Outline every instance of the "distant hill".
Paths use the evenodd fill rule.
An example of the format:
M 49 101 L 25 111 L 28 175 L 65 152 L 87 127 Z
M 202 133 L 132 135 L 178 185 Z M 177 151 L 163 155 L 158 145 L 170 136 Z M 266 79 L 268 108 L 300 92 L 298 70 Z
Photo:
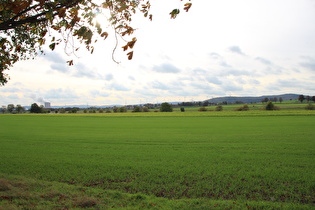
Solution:
M 280 95 L 269 95 L 254 97 L 236 97 L 232 96 L 224 97 L 218 97 L 206 100 L 204 101 L 207 101 L 211 103 L 220 103 L 225 102 L 230 103 L 234 103 L 238 101 L 242 101 L 244 103 L 259 103 L 265 98 L 277 98 L 279 102 L 279 100 L 280 96 L 283 100 L 284 101 L 293 100 L 297 100 L 299 96 L 299 94 L 284 94 Z

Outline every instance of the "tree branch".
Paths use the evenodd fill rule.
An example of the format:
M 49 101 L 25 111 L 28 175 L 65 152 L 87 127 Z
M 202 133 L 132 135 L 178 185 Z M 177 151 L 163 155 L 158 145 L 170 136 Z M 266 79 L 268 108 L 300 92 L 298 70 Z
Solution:
M 13 17 L 8 20 L 1 23 L 0 24 L 0 31 L 5 30 L 13 29 L 24 24 L 29 23 L 38 23 L 47 21 L 49 20 L 45 17 L 38 19 L 39 17 L 44 16 L 50 11 L 46 10 L 41 13 L 34 16 L 29 17 L 15 21 L 18 17 L 20 17 L 27 12 L 32 10 L 39 6 L 40 5 L 35 5 L 33 6 L 28 8 L 22 11 Z M 78 4 L 81 0 L 74 0 L 70 2 L 67 2 L 70 4 L 61 4 L 57 6 L 53 9 L 53 12 L 56 12 L 51 16 L 54 17 L 57 15 L 58 15 L 58 10 L 62 8 L 68 9 Z

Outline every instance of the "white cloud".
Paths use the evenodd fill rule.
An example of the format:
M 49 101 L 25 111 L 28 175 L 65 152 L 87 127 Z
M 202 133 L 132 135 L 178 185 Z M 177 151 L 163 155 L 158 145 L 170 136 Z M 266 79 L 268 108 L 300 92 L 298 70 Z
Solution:
M 9 87 L 3 86 L 5 87 L 1 87 L 1 92 L 4 93 L 12 93 L 19 92 L 22 90 L 19 88 L 13 87 Z
M 222 83 L 222 81 L 217 77 L 206 77 L 206 80 L 210 83 L 217 85 L 221 85 Z
M 91 90 L 90 93 L 91 96 L 96 97 L 109 97 L 111 94 L 107 92 L 103 91 L 95 90 Z
M 270 65 L 273 63 L 267 59 L 260 57 L 259 57 L 254 58 L 258 61 L 259 61 L 264 64 L 266 65 Z
M 128 76 L 128 80 L 129 79 L 133 81 L 135 81 L 135 78 L 132 76 Z
M 230 76 L 228 75 L 237 76 L 249 76 L 254 74 L 254 72 L 251 72 L 247 70 L 232 69 L 228 69 L 223 71 L 220 73 L 222 76 Z
M 42 57 L 44 59 L 49 61 L 53 63 L 57 63 L 66 65 L 66 60 L 59 54 L 53 51 L 51 52 L 50 50 L 48 53 L 44 53 L 46 54 L 39 56 Z
M 234 84 L 237 82 L 227 82 L 221 86 L 221 89 L 225 92 L 233 92 L 242 91 L 243 89 L 244 88 L 240 85 L 238 84 Z
M 173 65 L 168 63 L 166 63 L 156 66 L 153 67 L 153 71 L 155 71 L 161 73 L 179 73 L 180 71 L 181 70 L 177 68 L 177 67 Z
M 303 57 L 303 61 L 299 63 L 300 65 L 301 66 L 313 71 L 315 71 L 315 59 L 311 57 Z
M 72 90 L 68 89 L 58 88 L 53 88 L 55 89 L 50 89 L 46 91 L 42 91 L 44 92 L 44 97 L 48 100 L 53 100 L 51 99 L 58 100 L 63 100 L 61 101 L 67 100 L 76 99 L 80 98 L 79 95 Z
M 107 86 L 108 89 L 116 91 L 128 91 L 132 90 L 124 85 L 114 82 Z
M 54 63 L 50 65 L 51 69 L 54 70 L 64 73 L 68 73 L 69 72 L 69 68 L 64 64 L 66 63 Z
M 114 78 L 113 74 L 107 74 L 105 77 L 106 82 L 107 81 L 110 81 L 114 79 Z
M 162 83 L 158 81 L 153 81 L 151 85 L 152 87 L 152 88 L 156 89 L 165 90 L 169 90 L 170 89 L 169 86 Z
M 11 94 L 7 96 L 9 99 L 14 100 L 20 99 L 20 97 L 16 94 Z
M 245 55 L 242 51 L 239 46 L 231 46 L 227 49 L 231 52 L 234 53 L 241 55 Z

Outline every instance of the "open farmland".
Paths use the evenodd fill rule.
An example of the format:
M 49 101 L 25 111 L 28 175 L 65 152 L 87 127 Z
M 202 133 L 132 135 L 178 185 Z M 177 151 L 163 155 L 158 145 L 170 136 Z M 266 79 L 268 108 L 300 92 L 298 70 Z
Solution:
M 299 110 L 301 111 L 253 112 L 229 112 L 141 113 L 82 114 L 72 115 L 0 115 L 0 174 L 4 177 L 16 176 L 51 182 L 64 183 L 96 190 L 112 190 L 116 192 L 155 197 L 155 202 L 165 208 L 176 208 L 160 198 L 180 202 L 184 200 L 187 207 L 193 202 L 197 208 L 196 198 L 202 208 L 212 207 L 226 203 L 241 208 L 248 204 L 253 207 L 302 208 L 314 208 L 315 188 L 315 133 L 314 129 L 315 115 L 312 111 Z M 125 208 L 129 204 L 123 196 L 117 196 L 118 203 Z M 6 191 L 0 191 L 0 202 L 9 203 L 5 196 Z M 237 206 L 238 203 L 244 203 L 244 206 Z M 101 201 L 97 205 L 103 206 Z

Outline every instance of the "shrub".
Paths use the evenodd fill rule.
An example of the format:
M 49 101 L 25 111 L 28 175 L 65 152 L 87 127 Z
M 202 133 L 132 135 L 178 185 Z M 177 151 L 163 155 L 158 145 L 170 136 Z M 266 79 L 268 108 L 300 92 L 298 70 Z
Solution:
M 215 110 L 216 111 L 223 111 L 223 107 L 220 105 L 216 107 Z
M 315 106 L 313 104 L 309 104 L 304 108 L 307 110 L 314 110 L 315 108 Z
M 116 113 L 120 110 L 119 109 L 118 107 L 114 107 L 113 110 L 114 113 Z
M 104 112 L 103 109 L 99 109 L 99 113 L 103 113 Z
M 105 113 L 111 113 L 111 110 L 107 109 L 106 109 Z
M 200 111 L 208 111 L 206 107 L 201 107 L 197 110 Z
M 248 111 L 249 109 L 248 105 L 246 104 L 234 110 L 237 111 Z
M 266 106 L 265 107 L 266 110 L 274 110 L 274 104 L 270 101 L 268 101 Z
M 161 112 L 172 112 L 173 110 L 172 105 L 166 102 L 164 103 L 162 103 L 160 109 Z
M 139 106 L 135 106 L 132 112 L 141 112 L 141 108 Z
M 270 101 L 268 101 L 266 107 L 265 105 L 265 110 L 279 110 L 280 108 L 276 106 Z
M 149 108 L 144 106 L 142 109 L 143 112 L 149 112 Z
M 181 112 L 185 112 L 185 108 L 183 107 L 181 107 L 180 110 Z
M 120 107 L 119 110 L 119 112 L 124 113 L 122 112 L 127 112 L 127 111 L 126 107 Z

